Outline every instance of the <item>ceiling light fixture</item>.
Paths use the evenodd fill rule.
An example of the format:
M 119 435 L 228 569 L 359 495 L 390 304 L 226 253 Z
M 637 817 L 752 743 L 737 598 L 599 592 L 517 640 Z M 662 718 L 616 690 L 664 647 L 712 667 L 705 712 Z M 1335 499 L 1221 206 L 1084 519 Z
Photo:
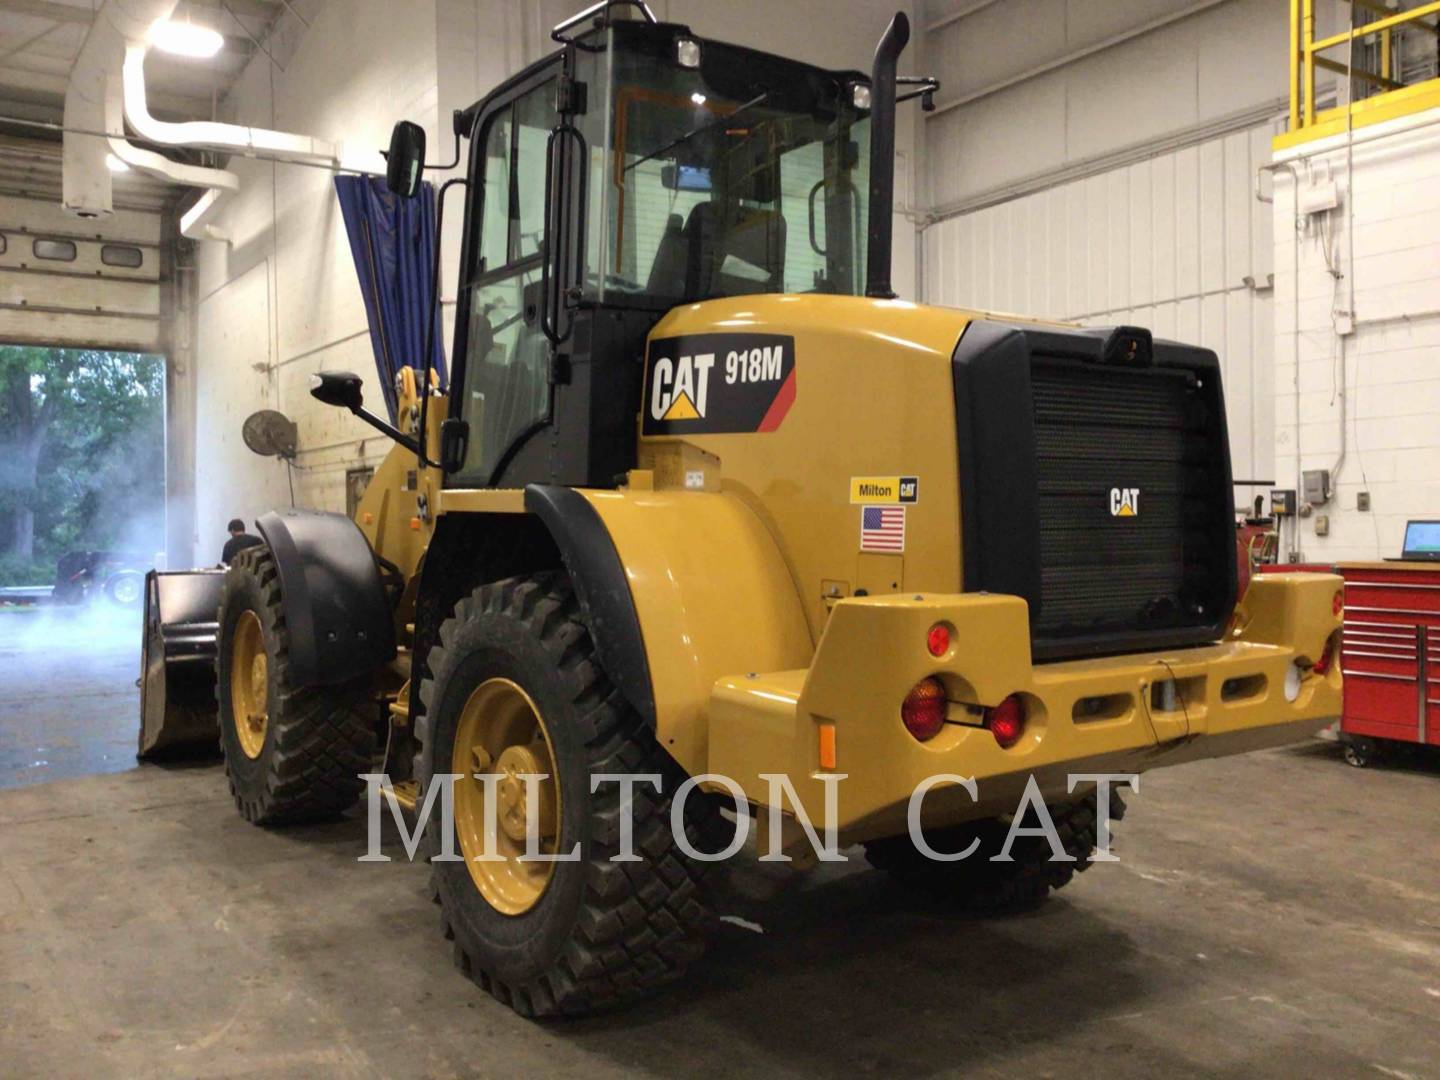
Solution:
M 190 22 L 178 22 L 166 19 L 158 21 L 151 26 L 148 36 L 151 45 L 162 51 L 180 56 L 199 59 L 210 58 L 217 54 L 224 45 L 224 37 L 215 30 Z

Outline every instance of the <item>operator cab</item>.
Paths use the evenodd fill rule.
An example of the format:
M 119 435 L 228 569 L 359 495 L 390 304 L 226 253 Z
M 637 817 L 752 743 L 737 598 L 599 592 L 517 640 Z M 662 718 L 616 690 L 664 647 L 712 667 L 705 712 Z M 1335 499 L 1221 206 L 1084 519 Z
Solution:
M 754 293 L 864 294 L 866 289 L 872 194 L 872 79 L 856 71 L 829 71 L 747 48 L 699 38 L 685 25 L 659 23 L 644 4 L 612 2 L 599 4 L 555 29 L 561 50 L 527 68 L 455 118 L 456 135 L 470 138 L 466 209 L 448 419 L 444 427 L 447 487 L 517 487 L 530 483 L 613 488 L 635 464 L 644 339 L 663 313 L 679 304 Z M 895 58 L 908 31 L 899 15 L 876 57 L 898 36 L 887 70 L 889 131 L 882 184 L 887 290 Z M 929 96 L 934 80 L 905 80 L 923 86 L 907 96 Z M 639 10 L 638 19 L 616 17 L 626 6 Z

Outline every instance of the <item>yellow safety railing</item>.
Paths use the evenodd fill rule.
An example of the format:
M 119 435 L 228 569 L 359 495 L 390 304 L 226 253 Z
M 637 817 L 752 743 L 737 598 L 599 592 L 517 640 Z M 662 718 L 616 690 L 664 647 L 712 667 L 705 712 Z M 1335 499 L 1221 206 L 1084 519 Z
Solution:
M 1273 139 L 1277 149 L 1343 132 L 1349 127 L 1360 127 L 1440 106 L 1440 77 L 1406 86 L 1398 80 L 1393 48 L 1394 36 L 1400 28 L 1412 25 L 1440 35 L 1440 0 L 1399 11 L 1384 5 L 1380 0 L 1350 0 L 1352 7 L 1380 18 L 1322 39 L 1315 39 L 1315 0 L 1290 0 L 1289 130 Z M 1346 74 L 1380 88 L 1380 93 L 1326 110 L 1316 108 L 1315 68 Z M 1379 50 L 1378 70 L 1348 67 L 1351 41 L 1378 38 Z M 1424 22 L 1428 16 L 1437 16 L 1436 22 Z M 1334 51 L 1346 47 L 1338 59 Z

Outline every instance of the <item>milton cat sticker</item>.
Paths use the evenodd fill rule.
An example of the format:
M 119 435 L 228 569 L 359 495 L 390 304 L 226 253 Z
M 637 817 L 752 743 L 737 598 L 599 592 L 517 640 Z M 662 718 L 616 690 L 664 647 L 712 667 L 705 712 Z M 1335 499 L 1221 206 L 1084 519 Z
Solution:
M 794 338 L 784 334 L 696 334 L 652 340 L 647 357 L 642 433 L 646 435 L 769 432 L 779 428 L 794 401 L 796 390 L 796 362 Z

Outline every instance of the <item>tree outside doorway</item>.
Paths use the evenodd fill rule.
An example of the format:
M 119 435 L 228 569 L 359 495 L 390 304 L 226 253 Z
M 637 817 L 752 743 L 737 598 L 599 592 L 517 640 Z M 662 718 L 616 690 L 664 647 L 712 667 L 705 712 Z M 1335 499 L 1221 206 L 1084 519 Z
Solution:
M 69 551 L 101 549 L 150 554 L 163 549 L 165 472 L 164 439 L 164 358 L 151 354 L 0 344 L 0 586 L 49 584 L 54 578 L 59 557 Z

